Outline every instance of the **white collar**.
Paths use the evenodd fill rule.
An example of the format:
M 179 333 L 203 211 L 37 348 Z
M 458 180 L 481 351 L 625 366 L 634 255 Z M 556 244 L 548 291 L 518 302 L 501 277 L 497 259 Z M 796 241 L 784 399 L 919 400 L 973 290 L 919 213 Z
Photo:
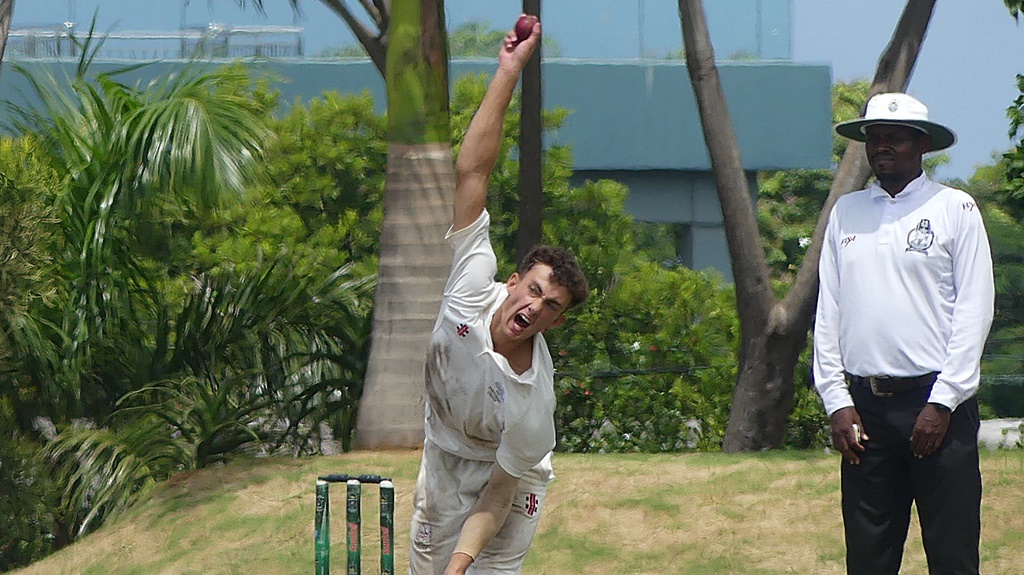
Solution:
M 930 186 L 931 182 L 926 173 L 922 169 L 922 173 L 916 178 L 910 182 L 899 192 L 894 196 L 890 196 L 888 192 L 880 186 L 877 180 L 873 181 L 870 190 L 872 198 L 884 197 L 885 199 L 904 200 L 911 198 Z

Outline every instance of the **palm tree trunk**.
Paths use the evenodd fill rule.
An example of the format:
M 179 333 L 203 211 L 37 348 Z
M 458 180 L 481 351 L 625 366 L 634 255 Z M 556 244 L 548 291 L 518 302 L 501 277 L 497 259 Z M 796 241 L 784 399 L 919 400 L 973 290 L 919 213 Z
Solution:
M 450 223 L 454 180 L 450 144 L 406 144 L 390 143 L 389 147 L 387 180 L 384 197 L 384 218 L 380 243 L 380 267 L 375 303 L 370 357 L 357 422 L 356 447 L 360 449 L 420 447 L 423 440 L 423 362 L 451 262 L 451 250 L 442 239 Z
M 391 13 L 386 82 L 388 97 L 389 147 L 380 253 L 380 261 L 369 362 L 357 420 L 355 446 L 360 449 L 413 448 L 423 445 L 423 362 L 453 254 L 443 237 L 450 222 L 455 183 L 450 141 L 447 70 L 448 60 L 442 0 L 394 0 Z

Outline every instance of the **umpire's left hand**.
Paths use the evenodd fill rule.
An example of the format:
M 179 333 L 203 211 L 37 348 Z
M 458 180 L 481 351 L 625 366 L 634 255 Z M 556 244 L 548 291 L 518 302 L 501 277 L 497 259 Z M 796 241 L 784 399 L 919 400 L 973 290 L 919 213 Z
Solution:
M 912 451 L 917 458 L 923 458 L 936 452 L 940 447 L 949 425 L 951 415 L 950 411 L 928 402 L 921 411 L 916 421 L 910 440 Z

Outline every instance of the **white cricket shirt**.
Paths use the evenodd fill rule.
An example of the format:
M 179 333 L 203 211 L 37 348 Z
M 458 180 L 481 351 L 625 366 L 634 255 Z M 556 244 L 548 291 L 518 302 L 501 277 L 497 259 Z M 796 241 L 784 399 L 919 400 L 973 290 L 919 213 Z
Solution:
M 980 376 L 980 357 L 993 318 L 994 286 L 990 249 L 979 208 L 968 193 L 936 183 L 922 174 L 893 198 L 875 182 L 870 188 L 840 197 L 830 214 L 819 264 L 820 285 L 814 333 L 814 380 L 829 415 L 841 408 L 854 405 L 842 372 L 865 376 L 883 375 L 905 377 L 940 372 L 928 400 L 954 409 L 976 392 Z
M 453 265 L 432 335 L 425 366 L 426 397 L 425 436 L 443 450 L 467 459 L 498 462 L 509 475 L 519 477 L 542 460 L 555 446 L 553 364 L 543 336 L 539 333 L 534 337 L 532 367 L 520 376 L 512 370 L 505 357 L 494 351 L 489 327 L 493 315 L 508 294 L 505 284 L 494 281 L 498 266 L 489 240 L 489 215 L 485 210 L 476 221 L 464 229 L 447 233 L 454 250 Z

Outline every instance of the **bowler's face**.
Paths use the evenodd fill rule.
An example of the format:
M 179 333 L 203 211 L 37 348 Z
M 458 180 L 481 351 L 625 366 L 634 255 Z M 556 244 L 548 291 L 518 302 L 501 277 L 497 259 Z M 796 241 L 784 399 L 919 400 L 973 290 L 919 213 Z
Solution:
M 492 333 L 495 338 L 504 341 L 517 341 L 528 340 L 538 333 L 559 325 L 566 319 L 563 313 L 568 307 L 571 300 L 571 294 L 567 288 L 556 283 L 551 278 L 552 268 L 545 264 L 537 263 L 522 276 L 517 273 L 512 274 L 506 285 L 509 295 L 500 307 L 496 334 Z
M 930 146 L 930 137 L 915 129 L 907 126 L 886 124 L 876 124 L 865 127 L 865 142 L 867 159 L 877 179 L 883 182 L 890 181 L 899 181 L 908 182 L 918 176 L 922 169 L 921 158 Z

